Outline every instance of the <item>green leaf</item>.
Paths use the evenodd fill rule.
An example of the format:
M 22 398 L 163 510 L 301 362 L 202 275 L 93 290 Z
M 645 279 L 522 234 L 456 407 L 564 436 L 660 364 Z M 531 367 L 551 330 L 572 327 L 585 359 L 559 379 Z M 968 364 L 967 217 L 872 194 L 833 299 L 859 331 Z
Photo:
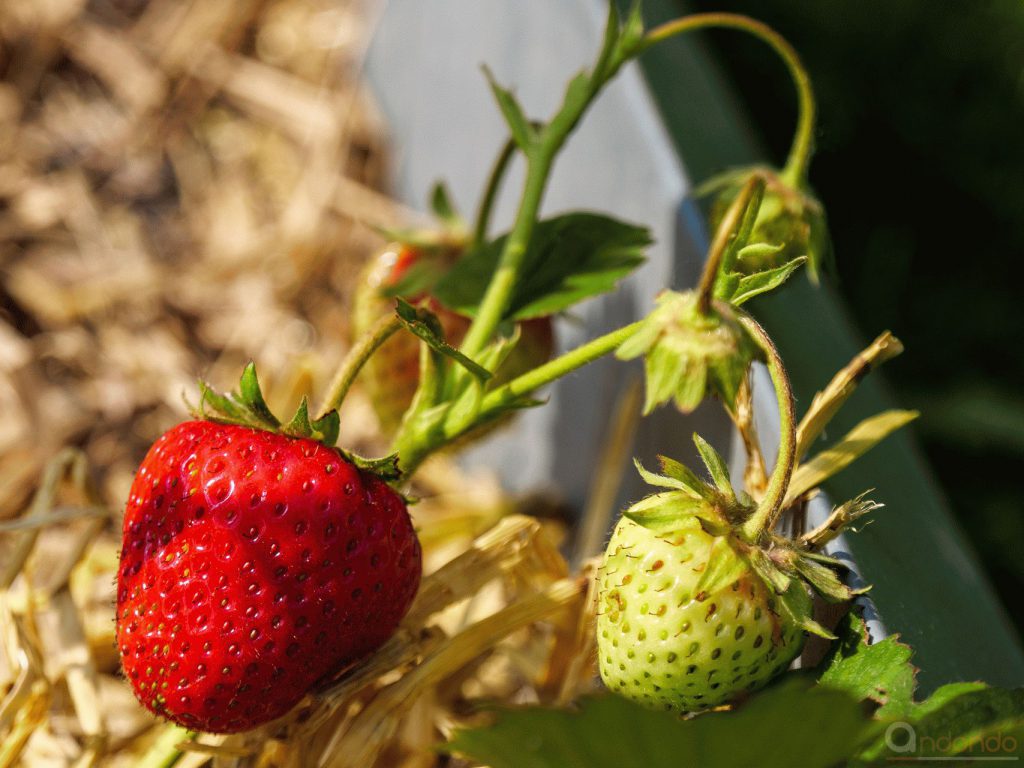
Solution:
M 807 261 L 806 257 L 801 256 L 781 266 L 768 270 L 762 271 L 740 278 L 731 297 L 726 297 L 733 305 L 738 306 L 758 295 L 775 289 L 784 283 L 794 271 Z
M 901 712 L 893 712 L 883 722 L 890 721 L 876 740 L 859 755 L 865 763 L 890 765 L 896 761 L 926 765 L 932 762 L 947 765 L 970 766 L 979 764 L 978 757 L 987 757 L 998 764 L 1011 763 L 1024 756 L 1024 688 L 1009 690 L 989 687 L 981 683 L 953 683 L 940 688 L 924 702 L 909 705 Z M 964 755 L 964 761 L 954 760 L 957 755 Z
M 787 507 L 803 494 L 813 489 L 846 467 L 890 434 L 918 417 L 919 413 L 915 411 L 889 410 L 864 420 L 843 437 L 838 443 L 822 451 L 809 461 L 801 464 L 794 473 L 783 506 Z
M 696 447 L 718 490 L 724 494 L 726 498 L 735 501 L 735 494 L 731 482 L 729 472 L 724 460 L 718 452 L 698 434 L 694 432 L 693 439 Z
M 707 713 L 684 721 L 668 713 L 649 711 L 619 696 L 586 697 L 572 710 L 535 707 L 497 710 L 493 724 L 457 731 L 444 749 L 494 768 L 657 768 L 794 768 L 829 768 L 853 754 L 873 730 L 854 698 L 840 691 L 810 687 L 806 681 L 794 679 L 756 695 L 737 711 Z
M 900 642 L 897 636 L 891 636 L 870 646 L 864 621 L 851 610 L 841 621 L 837 628 L 838 638 L 831 648 L 829 654 L 819 666 L 818 678 L 820 684 L 846 691 L 859 700 L 869 700 L 882 707 L 878 715 L 898 714 L 907 710 L 912 702 L 917 670 L 910 662 L 913 652 L 910 647 Z
M 439 321 L 433 313 L 422 307 L 415 307 L 399 297 L 396 304 L 396 314 L 406 328 L 427 344 L 430 349 L 453 360 L 477 377 L 482 380 L 486 380 L 491 377 L 491 373 L 455 348 L 447 344 L 443 337 L 443 330 Z
M 530 122 L 525 115 L 514 94 L 498 84 L 489 68 L 485 64 L 483 70 L 500 109 L 509 128 L 515 142 L 524 152 L 529 150 L 535 141 L 536 133 Z
M 643 252 L 651 242 L 647 229 L 627 224 L 598 214 L 578 212 L 566 214 L 542 221 L 537 224 L 525 255 L 519 281 L 510 299 L 505 320 L 519 320 L 557 313 L 582 300 L 608 291 L 644 261 Z M 498 264 L 507 239 L 505 235 L 468 254 L 455 265 L 435 287 L 434 295 L 445 306 L 466 316 L 474 316 Z

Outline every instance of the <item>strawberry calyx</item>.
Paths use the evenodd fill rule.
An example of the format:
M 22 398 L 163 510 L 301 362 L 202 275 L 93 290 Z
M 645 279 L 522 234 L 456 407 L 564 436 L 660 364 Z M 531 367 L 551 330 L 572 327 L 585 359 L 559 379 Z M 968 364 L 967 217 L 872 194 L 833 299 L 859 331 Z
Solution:
M 336 445 L 340 429 L 340 419 L 337 409 L 333 408 L 318 418 L 310 419 L 308 400 L 304 395 L 292 419 L 286 422 L 279 420 L 268 406 L 262 392 L 254 362 L 249 362 L 243 371 L 237 390 L 226 394 L 219 393 L 207 382 L 199 380 L 200 399 L 195 406 L 188 404 L 192 414 L 196 419 L 251 428 L 296 438 L 315 440 L 337 451 L 351 463 L 388 481 L 398 480 L 402 474 L 398 466 L 398 457 L 394 454 L 378 458 L 368 458 L 340 449 Z
M 720 398 L 730 409 L 734 407 L 737 396 L 750 364 L 757 355 L 757 349 L 739 323 L 731 307 L 717 302 L 706 311 L 701 310 L 697 292 L 664 291 L 656 298 L 656 307 L 642 322 L 641 328 L 615 351 L 621 361 L 644 357 L 646 395 L 643 413 L 648 414 L 657 407 L 671 401 L 684 413 L 692 412 L 709 392 Z
M 860 497 L 839 507 L 821 527 L 794 541 L 774 533 L 751 542 L 743 535 L 743 525 L 756 511 L 756 505 L 746 494 L 734 492 L 725 462 L 715 449 L 698 435 L 694 435 L 694 441 L 711 478 L 709 483 L 681 463 L 659 455 L 662 474 L 649 471 L 637 462 L 638 470 L 645 481 L 661 490 L 632 505 L 623 515 L 669 541 L 697 525 L 714 540 L 707 561 L 694 590 L 698 597 L 714 594 L 745 577 L 756 577 L 774 593 L 773 612 L 811 633 L 830 639 L 835 638 L 827 629 L 813 619 L 806 593 L 809 589 L 831 603 L 844 602 L 866 592 L 870 588 L 854 589 L 846 585 L 841 577 L 846 568 L 845 564 L 816 550 L 855 520 L 879 506 Z
M 763 197 L 754 210 L 749 244 L 745 243 L 733 265 L 737 281 L 755 274 L 778 269 L 802 257 L 806 258 L 812 280 L 818 284 L 821 271 L 828 266 L 832 254 L 824 208 L 821 203 L 809 190 L 804 180 L 795 181 L 787 171 L 759 165 L 729 170 L 705 182 L 696 192 L 699 197 L 713 197 L 711 221 L 721 220 L 727 208 L 736 198 L 743 186 L 752 179 L 760 180 L 764 187 Z

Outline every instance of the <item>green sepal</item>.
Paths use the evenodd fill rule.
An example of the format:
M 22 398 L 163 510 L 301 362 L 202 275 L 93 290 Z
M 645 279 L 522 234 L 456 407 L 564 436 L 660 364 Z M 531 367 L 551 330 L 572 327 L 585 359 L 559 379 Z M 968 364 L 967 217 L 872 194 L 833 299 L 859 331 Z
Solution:
M 735 503 L 736 499 L 729 472 L 724 460 L 716 450 L 698 434 L 694 432 L 693 439 L 694 443 L 717 488 L 730 502 Z
M 345 458 L 360 469 L 375 474 L 387 482 L 393 482 L 399 480 L 403 475 L 399 465 L 399 457 L 396 452 L 383 457 L 375 458 L 367 458 L 348 451 L 340 451 Z
M 199 380 L 200 399 L 197 406 L 192 409 L 195 416 L 201 419 L 275 432 L 279 431 L 280 423 L 267 406 L 261 393 L 254 364 L 250 362 L 244 369 L 239 386 L 239 391 L 224 395 L 217 392 L 205 381 Z
M 806 592 L 801 596 L 796 590 L 805 591 L 803 581 L 794 578 L 789 588 L 783 593 L 777 595 L 777 604 L 780 609 L 780 613 L 798 626 L 810 633 L 829 640 L 835 640 L 836 636 L 819 623 L 813 619 L 803 607 L 811 602 L 806 598 Z
M 444 341 L 442 327 L 436 315 L 423 307 L 414 307 L 399 296 L 396 300 L 396 315 L 407 329 L 427 344 L 430 349 L 453 360 L 479 379 L 488 380 L 492 373 Z
M 340 420 L 336 410 L 331 410 L 315 420 L 310 420 L 307 397 L 303 397 L 294 415 L 288 423 L 284 424 L 272 413 L 263 396 L 254 363 L 250 362 L 245 368 L 240 380 L 238 391 L 227 395 L 220 394 L 204 381 L 199 381 L 200 397 L 198 405 L 191 409 L 197 418 L 272 432 L 292 437 L 313 439 L 333 448 L 339 436 Z
M 801 184 L 795 186 L 777 170 L 762 165 L 731 170 L 702 184 L 696 194 L 701 197 L 714 195 L 710 216 L 712 227 L 716 226 L 747 181 L 753 178 L 761 179 L 765 186 L 763 197 L 759 200 L 756 218 L 749 235 L 750 241 L 742 243 L 774 243 L 782 246 L 778 250 L 750 252 L 735 264 L 736 271 L 747 275 L 775 268 L 805 255 L 811 280 L 817 285 L 822 270 L 830 264 L 832 252 L 826 217 L 822 204 Z
M 688 489 L 698 496 L 711 501 L 714 495 L 708 485 L 703 481 L 691 470 L 680 462 L 660 454 L 658 458 L 664 476 L 672 479 L 682 484 L 684 490 Z
M 275 428 L 280 426 L 280 422 L 272 413 L 266 403 L 259 384 L 254 363 L 250 362 L 245 368 L 240 379 L 239 392 L 238 396 L 234 398 L 240 406 L 247 409 L 262 422 Z
M 848 601 L 859 595 L 870 591 L 869 587 L 854 590 L 843 583 L 839 578 L 834 570 L 821 562 L 816 562 L 816 558 L 797 555 L 794 562 L 797 570 L 816 592 L 829 602 L 836 603 Z
M 802 558 L 808 559 L 818 563 L 824 564 L 837 571 L 845 571 L 849 570 L 849 566 L 843 561 L 833 557 L 817 552 L 802 550 L 799 553 Z
M 774 290 L 783 284 L 790 277 L 793 272 L 807 261 L 806 257 L 801 256 L 778 267 L 744 276 L 738 279 L 735 290 L 727 300 L 735 306 L 739 306 L 755 296 Z
M 650 485 L 657 487 L 681 491 L 695 498 L 709 500 L 712 495 L 706 483 L 702 481 L 690 470 L 681 464 L 665 457 L 659 456 L 663 469 L 667 468 L 667 472 L 663 475 L 649 471 L 634 457 L 634 464 L 642 479 Z
M 706 314 L 700 310 L 696 293 L 665 291 L 657 297 L 655 309 L 642 321 L 637 331 L 618 348 L 616 355 L 619 359 L 628 360 L 643 356 L 645 373 L 645 414 L 672 400 L 684 414 L 693 411 L 709 392 L 719 397 L 731 409 L 756 353 L 753 343 L 729 310 L 710 309 Z
M 729 536 L 720 536 L 715 538 L 712 544 L 705 569 L 694 588 L 695 598 L 699 601 L 706 597 L 730 586 L 750 570 L 748 562 L 738 554 Z
M 730 530 L 728 522 L 718 510 L 704 501 L 682 491 L 667 491 L 646 497 L 624 511 L 623 515 L 636 523 L 657 533 L 670 532 L 698 524 L 706 530 L 710 529 L 719 534 L 724 533 Z
M 257 424 L 253 423 L 231 399 L 217 392 L 205 381 L 199 379 L 198 384 L 200 392 L 199 402 L 194 408 L 190 406 L 191 410 L 197 418 L 227 423 L 234 423 L 255 428 Z M 212 414 L 206 411 L 206 405 L 212 406 L 214 410 Z
M 318 419 L 310 421 L 308 413 L 308 401 L 304 395 L 299 406 L 291 421 L 282 427 L 280 431 L 285 434 L 295 437 L 314 439 L 328 445 L 335 445 L 340 429 L 340 418 L 336 410 L 331 410 Z
M 793 581 L 761 548 L 754 546 L 745 553 L 752 570 L 760 577 L 762 581 L 778 595 L 784 594 L 792 587 Z

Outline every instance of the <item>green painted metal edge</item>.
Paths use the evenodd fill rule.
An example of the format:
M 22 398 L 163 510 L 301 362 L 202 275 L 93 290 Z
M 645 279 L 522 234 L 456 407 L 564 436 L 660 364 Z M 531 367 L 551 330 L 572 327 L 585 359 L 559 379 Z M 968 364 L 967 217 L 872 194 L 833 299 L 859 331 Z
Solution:
M 889 632 L 898 634 L 915 649 L 922 693 L 950 681 L 979 680 L 1006 687 L 1024 685 L 1024 654 L 1014 631 L 920 453 L 910 428 L 890 438 L 828 484 L 826 491 L 838 502 L 873 487 L 872 498 L 886 505 L 870 524 L 848 539 L 864 578 L 874 586 L 871 595 Z M 641 62 L 653 96 L 689 173 L 698 182 L 727 167 L 765 159 L 763 149 L 737 101 L 727 97 L 731 87 L 698 41 L 692 38 L 675 40 L 645 54 Z M 806 405 L 818 389 L 882 328 L 866 329 L 867 336 L 854 327 L 840 298 L 826 286 L 817 289 L 805 279 L 791 281 L 782 294 L 761 300 L 752 308 L 778 342 L 790 372 L 798 402 Z M 861 419 L 896 405 L 882 378 L 874 374 L 845 406 L 829 434 L 841 435 Z M 646 0 L 645 17 L 652 26 L 685 11 L 677 0 Z

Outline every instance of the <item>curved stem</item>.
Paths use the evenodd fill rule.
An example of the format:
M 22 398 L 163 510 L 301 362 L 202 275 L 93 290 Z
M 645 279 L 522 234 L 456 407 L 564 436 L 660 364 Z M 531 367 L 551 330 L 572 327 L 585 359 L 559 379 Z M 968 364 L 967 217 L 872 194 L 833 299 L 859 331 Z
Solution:
M 742 526 L 741 533 L 748 542 L 756 542 L 765 531 L 770 531 L 775 525 L 792 476 L 795 464 L 796 442 L 795 411 L 790 383 L 777 349 L 763 328 L 749 315 L 740 313 L 739 320 L 757 345 L 764 352 L 769 371 L 776 393 L 780 417 L 780 439 L 777 458 L 764 495 L 754 513 Z
M 476 216 L 472 246 L 478 246 L 486 240 L 491 214 L 497 193 L 517 147 L 514 139 L 509 138 L 497 158 L 493 166 Z
M 329 411 L 339 408 L 361 369 L 378 348 L 403 326 L 402 322 L 392 313 L 381 318 L 347 353 L 335 375 L 319 411 L 321 417 Z
M 740 231 L 744 216 L 754 197 L 763 193 L 764 181 L 758 176 L 753 176 L 742 188 L 727 210 L 715 233 L 697 289 L 698 309 L 702 315 L 708 315 L 714 296 L 714 291 L 720 269 L 723 265 L 725 254 L 733 248 L 738 238 L 742 235 Z
M 789 71 L 797 92 L 799 115 L 792 145 L 782 175 L 788 183 L 798 188 L 805 184 L 808 166 L 812 152 L 816 119 L 816 104 L 809 76 L 798 54 L 788 41 L 768 25 L 743 15 L 727 13 L 707 13 L 688 16 L 665 23 L 649 31 L 637 50 L 637 55 L 661 41 L 680 34 L 703 28 L 728 28 L 744 31 L 760 39 L 772 48 L 782 59 Z

